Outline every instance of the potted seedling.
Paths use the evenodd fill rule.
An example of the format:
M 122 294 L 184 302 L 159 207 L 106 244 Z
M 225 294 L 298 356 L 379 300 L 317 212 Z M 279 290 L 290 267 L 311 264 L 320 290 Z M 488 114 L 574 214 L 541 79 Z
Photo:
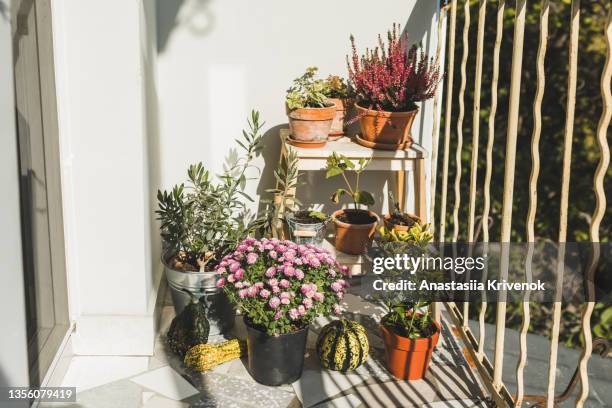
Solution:
M 407 231 L 416 223 L 420 223 L 421 221 L 419 217 L 415 215 L 401 211 L 399 204 L 395 199 L 393 194 L 390 190 L 388 195 L 389 201 L 389 206 L 390 212 L 384 215 L 383 219 L 386 228 L 398 231 Z
M 394 24 L 387 36 L 387 45 L 379 35 L 379 46 L 359 56 L 356 49 L 354 38 L 351 35 L 352 58 L 347 60 L 350 81 L 355 93 L 357 115 L 360 123 L 361 133 L 356 139 L 360 144 L 375 148 L 393 150 L 405 148 L 412 144 L 411 127 L 419 109 L 417 103 L 433 97 L 440 79 L 438 63 L 416 47 L 407 47 L 407 34 L 399 34 L 399 25 Z
M 417 380 L 423 378 L 429 366 L 434 348 L 437 344 L 441 329 L 439 324 L 433 320 L 429 308 L 430 302 L 422 298 L 417 291 L 410 291 L 408 295 L 400 294 L 386 294 L 383 302 L 387 310 L 381 321 L 380 327 L 385 348 L 385 355 L 388 369 L 395 377 L 405 380 Z M 423 256 L 432 238 L 428 226 L 423 227 L 420 223 L 416 223 L 407 231 L 387 230 L 384 226 L 380 230 L 380 242 L 386 257 L 408 254 L 415 257 Z M 393 281 L 397 281 L 398 277 L 404 271 L 386 270 L 381 279 L 389 278 Z M 408 278 L 417 282 L 422 277 L 420 273 L 411 274 Z
M 335 75 L 330 75 L 325 81 L 325 85 L 324 92 L 331 102 L 335 104 L 336 109 L 329 136 L 341 136 L 345 134 L 345 120 L 348 110 L 352 105 L 351 100 L 352 92 L 346 80 L 345 79 Z
M 368 244 L 372 239 L 379 221 L 378 215 L 371 211 L 359 207 L 362 205 L 367 207 L 374 204 L 374 198 L 370 192 L 360 190 L 360 176 L 370 162 L 368 160 L 361 158 L 356 164 L 345 156 L 334 153 L 327 158 L 326 167 L 326 178 L 342 176 L 347 188 L 339 188 L 331 197 L 332 202 L 338 204 L 342 196 L 347 196 L 352 200 L 353 209 L 342 209 L 333 213 L 332 218 L 336 228 L 335 245 L 338 250 L 350 254 L 361 254 L 365 252 Z M 354 174 L 354 185 L 349 182 L 349 172 Z
M 325 87 L 325 80 L 315 78 L 318 68 L 310 66 L 302 76 L 294 80 L 292 87 L 288 89 L 286 97 L 286 107 L 291 133 L 289 142 L 299 147 L 322 147 L 326 143 L 336 111 L 336 106 L 329 100 L 324 91 Z
M 243 133 L 243 140 L 236 141 L 244 150 L 245 156 L 227 169 L 220 177 L 217 183 L 201 163 L 190 166 L 188 170 L 188 181 L 174 186 L 171 191 L 158 191 L 158 208 L 156 212 L 164 247 L 162 259 L 177 316 L 191 301 L 188 292 L 206 301 L 207 318 L 210 322 L 210 336 L 225 333 L 234 325 L 234 311 L 223 294 L 216 286 L 217 276 L 213 271 L 215 267 L 228 252 L 248 235 L 254 232 L 254 225 L 244 202 L 245 193 L 243 189 L 246 182 L 246 173 L 255 157 L 260 153 L 262 147 L 261 126 L 258 112 L 253 111 L 249 123 L 249 130 Z
M 257 382 L 267 385 L 289 384 L 301 377 L 309 325 L 318 317 L 341 313 L 340 302 L 348 285 L 348 269 L 341 266 L 327 250 L 310 245 L 298 245 L 294 242 L 263 238 L 259 240 L 247 237 L 215 268 L 219 276 L 218 286 L 222 288 L 232 302 L 242 313 L 247 331 L 248 371 Z
M 325 228 L 329 218 L 325 213 L 313 210 L 299 210 L 287 215 L 287 221 L 291 237 L 291 240 L 299 244 L 312 244 L 317 246 L 321 245 L 325 237 Z

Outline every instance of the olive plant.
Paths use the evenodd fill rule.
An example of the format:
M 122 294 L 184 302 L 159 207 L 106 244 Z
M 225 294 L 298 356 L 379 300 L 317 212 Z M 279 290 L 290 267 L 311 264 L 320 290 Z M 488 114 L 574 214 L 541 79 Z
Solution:
M 227 252 L 254 230 L 252 217 L 246 207 L 245 200 L 254 201 L 244 191 L 247 180 L 247 172 L 252 166 L 253 159 L 260 154 L 263 147 L 263 140 L 260 131 L 263 125 L 259 118 L 259 112 L 252 110 L 248 125 L 248 130 L 243 130 L 242 139 L 236 139 L 236 143 L 243 149 L 244 155 L 233 163 L 215 180 L 201 162 L 190 166 L 188 170 L 188 180 L 184 183 L 176 185 L 169 191 L 158 191 L 157 197 L 158 201 L 157 219 L 161 222 L 160 228 L 162 237 L 167 250 L 189 269 L 204 271 L 209 270 L 216 265 Z

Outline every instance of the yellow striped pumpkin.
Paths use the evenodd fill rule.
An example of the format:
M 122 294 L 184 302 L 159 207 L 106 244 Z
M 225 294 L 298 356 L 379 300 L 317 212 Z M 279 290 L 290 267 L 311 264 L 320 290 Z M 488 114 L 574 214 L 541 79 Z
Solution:
M 357 322 L 343 319 L 332 322 L 326 325 L 321 331 L 317 340 L 316 348 L 317 354 L 323 367 L 336 371 L 345 372 L 353 370 L 360 366 L 367 359 L 369 348 L 369 343 L 366 334 L 365 328 Z

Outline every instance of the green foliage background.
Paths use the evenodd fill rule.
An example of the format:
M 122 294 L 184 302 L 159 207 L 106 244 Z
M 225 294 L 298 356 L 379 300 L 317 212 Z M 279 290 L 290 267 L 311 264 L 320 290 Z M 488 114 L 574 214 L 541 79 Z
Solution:
M 568 233 L 568 241 L 588 241 L 588 226 L 595 204 L 593 177 L 600 155 L 596 138 L 597 125 L 602 111 L 600 88 L 600 77 L 605 63 L 606 49 L 604 33 L 607 14 L 606 1 L 582 1 L 578 61 L 578 81 L 572 157 Z M 538 184 L 538 205 L 535 228 L 537 238 L 556 241 L 558 237 L 563 142 L 567 95 L 571 0 L 550 1 L 549 34 L 545 65 L 546 85 L 542 109 L 543 120 L 540 147 L 541 166 Z M 529 204 L 528 185 L 531 168 L 531 137 L 533 129 L 533 104 L 537 81 L 536 63 L 540 31 L 540 1 L 529 1 L 527 12 L 523 64 L 512 225 L 512 242 L 526 241 L 525 222 Z M 513 2 L 507 0 L 500 60 L 500 69 L 491 191 L 491 215 L 494 221 L 490 228 L 491 241 L 499 240 L 500 234 L 505 152 L 515 10 Z M 471 16 L 463 130 L 460 220 L 460 240 L 466 240 L 467 228 L 469 179 L 472 136 L 472 116 L 476 51 L 476 33 L 478 21 L 478 0 L 471 0 Z M 491 103 L 491 86 L 493 50 L 496 32 L 497 1 L 488 1 L 485 39 L 480 121 L 480 149 L 478 165 L 477 215 L 482 213 L 486 142 L 488 137 L 488 119 Z M 456 49 L 449 180 L 447 224 L 447 234 L 452 234 L 452 207 L 455 200 L 453 189 L 456 169 L 454 159 L 457 138 L 456 130 L 459 107 L 460 65 L 463 52 L 462 36 L 464 21 L 463 2 L 459 1 L 457 13 Z M 570 347 L 580 346 L 580 305 L 564 305 L 560 340 Z M 595 336 L 605 337 L 612 341 L 612 305 L 599 303 L 592 319 Z M 531 332 L 549 336 L 551 322 L 551 305 L 533 304 Z M 601 227 L 601 242 L 610 242 L 612 231 L 612 207 L 608 203 Z M 520 304 L 508 304 L 508 326 L 518 328 L 521 321 Z M 608 201 L 612 200 L 612 168 L 608 168 L 605 185 Z M 598 284 L 610 288 L 610 271 L 599 271 Z M 488 307 L 487 320 L 494 323 L 494 307 Z M 471 307 L 472 315 L 476 317 L 479 307 Z M 437 185 L 441 187 L 441 171 L 439 171 Z

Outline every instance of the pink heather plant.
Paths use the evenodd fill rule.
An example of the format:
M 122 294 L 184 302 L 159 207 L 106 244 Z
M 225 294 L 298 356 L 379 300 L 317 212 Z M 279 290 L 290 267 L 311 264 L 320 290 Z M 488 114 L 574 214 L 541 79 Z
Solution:
M 340 265 L 328 251 L 311 245 L 298 245 L 290 241 L 264 238 L 260 240 L 248 238 L 236 247 L 235 251 L 224 257 L 221 263 L 215 269 L 219 276 L 217 286 L 222 287 L 229 298 L 254 324 L 264 327 L 268 335 L 277 335 L 287 333 L 301 328 L 313 321 L 318 316 L 327 316 L 333 314 L 340 314 L 342 310 L 339 304 L 348 285 L 348 268 Z
M 365 55 L 359 56 L 356 49 L 354 38 L 351 34 L 352 59 L 347 58 L 347 64 L 351 83 L 356 95 L 356 99 L 360 106 L 381 111 L 396 112 L 412 111 L 417 108 L 414 103 L 433 98 L 440 79 L 439 64 L 422 51 L 418 51 L 416 47 L 408 49 L 407 40 L 407 34 L 399 34 L 399 25 L 394 24 L 392 30 L 388 31 L 386 46 L 379 34 L 379 46 L 372 50 L 366 50 Z

